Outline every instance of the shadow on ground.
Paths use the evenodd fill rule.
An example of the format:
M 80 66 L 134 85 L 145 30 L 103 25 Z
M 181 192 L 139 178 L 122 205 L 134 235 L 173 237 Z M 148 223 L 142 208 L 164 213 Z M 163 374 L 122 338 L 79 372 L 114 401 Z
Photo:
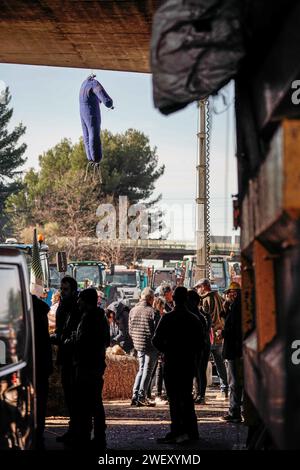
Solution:
M 107 436 L 108 448 L 114 450 L 153 450 L 159 449 L 163 450 L 182 449 L 182 446 L 158 445 L 156 439 L 165 435 L 169 430 L 169 413 L 168 406 L 157 406 L 153 408 L 131 407 L 128 401 L 105 401 L 105 407 L 107 423 Z M 205 405 L 196 405 L 196 410 L 199 426 L 200 440 L 184 446 L 185 450 L 223 450 L 243 447 L 246 439 L 246 427 L 242 424 L 227 424 L 220 419 L 228 409 L 228 400 L 220 399 L 217 388 L 209 388 Z M 63 445 L 56 443 L 56 437 L 67 430 L 68 418 L 55 416 L 47 418 L 47 423 L 45 435 L 47 449 L 63 450 Z

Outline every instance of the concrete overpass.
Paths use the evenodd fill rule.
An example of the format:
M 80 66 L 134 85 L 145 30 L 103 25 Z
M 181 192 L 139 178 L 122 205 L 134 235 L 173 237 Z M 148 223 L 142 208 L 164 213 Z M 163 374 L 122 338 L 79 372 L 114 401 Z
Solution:
M 110 247 L 117 249 L 121 247 L 122 251 L 127 253 L 132 258 L 138 259 L 142 258 L 155 259 L 163 259 L 164 261 L 177 260 L 182 260 L 184 256 L 195 255 L 196 253 L 196 245 L 194 241 L 166 240 L 147 239 L 143 240 L 133 240 L 129 239 L 125 240 L 116 240 L 109 240 Z M 232 240 L 232 236 L 211 236 L 211 255 L 230 255 L 232 252 L 239 257 L 240 251 L 240 236 L 235 236 Z M 79 245 L 86 248 L 104 244 L 102 240 L 96 238 L 84 237 L 79 240 Z M 63 238 L 59 239 L 56 239 L 56 241 L 60 240 L 60 246 L 64 246 Z M 56 244 L 49 240 L 50 245 L 54 245 Z
M 149 72 L 149 44 L 151 33 L 152 17 L 161 0 L 97 0 L 0 0 L 0 62 L 9 63 L 83 68 L 138 72 Z
M 136 252 L 136 256 L 139 257 L 139 254 L 146 253 L 146 257 L 153 259 L 162 259 L 166 261 L 169 261 L 173 259 L 180 260 L 185 256 L 196 254 L 196 244 L 194 241 L 162 240 L 131 240 L 129 239 L 121 242 L 123 249 Z M 212 236 L 211 239 L 210 248 L 211 254 L 230 255 L 232 252 L 239 256 L 240 250 L 240 237 L 236 236 L 233 240 L 230 236 Z

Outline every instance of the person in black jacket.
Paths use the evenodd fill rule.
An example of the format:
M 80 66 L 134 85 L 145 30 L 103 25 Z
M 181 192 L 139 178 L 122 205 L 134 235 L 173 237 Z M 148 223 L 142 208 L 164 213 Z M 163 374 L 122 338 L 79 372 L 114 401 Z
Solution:
M 162 405 L 168 404 L 167 400 L 163 398 L 163 390 L 164 386 L 163 379 L 163 367 L 164 361 L 163 354 L 158 354 L 155 367 L 153 368 L 151 379 L 148 387 L 147 398 L 151 400 L 152 394 L 152 388 L 155 381 L 156 394 L 155 399 L 155 403 Z M 154 318 L 155 330 L 161 317 L 165 312 L 165 302 L 164 298 L 160 297 L 155 297 L 153 305 L 154 313 Z
M 64 395 L 65 403 L 69 413 L 70 418 L 68 431 L 64 434 L 56 438 L 57 442 L 66 443 L 72 439 L 73 425 L 72 418 L 73 412 L 74 390 L 74 378 L 73 349 L 74 345 L 73 338 L 78 326 L 80 319 L 80 314 L 77 303 L 78 299 L 78 288 L 76 280 L 70 276 L 65 276 L 61 281 L 61 299 L 56 312 L 56 330 L 53 342 L 58 345 L 57 358 L 57 365 L 61 367 L 61 381 Z
M 129 319 L 129 307 L 121 301 L 116 301 L 107 306 L 107 311 L 114 313 L 116 323 L 118 324 L 119 334 L 115 338 L 115 343 L 120 345 L 125 352 L 129 354 L 133 347 L 132 341 L 129 335 L 129 329 L 128 325 Z
M 188 307 L 190 311 L 196 315 L 199 319 L 201 323 L 202 329 L 202 335 L 199 339 L 199 347 L 202 342 L 201 350 L 198 357 L 196 373 L 195 379 L 196 384 L 195 388 L 196 390 L 195 403 L 200 404 L 205 404 L 205 396 L 207 384 L 207 368 L 211 350 L 210 337 L 211 319 L 210 315 L 199 308 L 201 299 L 199 294 L 194 290 L 188 290 Z
M 35 361 L 36 375 L 36 386 L 37 408 L 37 424 L 36 443 L 37 449 L 42 450 L 44 449 L 44 434 L 46 411 L 48 395 L 48 380 L 53 370 L 52 365 L 52 354 L 50 338 L 48 328 L 48 313 L 50 309 L 46 303 L 34 295 L 32 295 L 34 326 Z
M 187 305 L 187 289 L 184 287 L 176 287 L 174 294 L 174 299 L 175 305 L 174 310 L 163 315 L 156 329 L 152 342 L 155 348 L 164 354 L 164 377 L 167 394 L 169 402 L 171 421 L 171 431 L 163 439 L 158 439 L 158 443 L 184 443 L 190 440 L 199 438 L 197 421 L 192 393 L 197 358 L 201 349 L 201 344 L 198 339 L 202 337 L 202 330 L 199 318 L 188 310 Z
M 223 421 L 236 423 L 241 422 L 241 412 L 243 388 L 243 374 L 242 351 L 242 336 L 241 313 L 241 290 L 240 285 L 236 282 L 232 282 L 229 287 L 225 292 L 227 299 L 226 313 L 225 320 L 225 324 L 221 334 L 224 340 L 223 345 L 223 358 L 227 360 L 227 370 L 229 386 L 229 397 L 230 401 L 229 412 L 223 417 Z
M 110 345 L 110 335 L 108 323 L 106 319 L 104 310 L 97 306 L 97 291 L 93 288 L 89 288 L 80 292 L 78 302 L 79 309 L 82 315 L 76 334 L 74 348 L 75 382 L 74 425 L 76 438 L 74 443 L 83 447 L 90 444 L 92 425 L 92 420 L 94 425 L 94 439 L 92 443 L 97 450 L 102 450 L 106 448 L 106 442 L 105 431 L 106 427 L 105 420 L 105 414 L 102 399 L 103 377 L 106 366 L 105 359 L 106 348 Z

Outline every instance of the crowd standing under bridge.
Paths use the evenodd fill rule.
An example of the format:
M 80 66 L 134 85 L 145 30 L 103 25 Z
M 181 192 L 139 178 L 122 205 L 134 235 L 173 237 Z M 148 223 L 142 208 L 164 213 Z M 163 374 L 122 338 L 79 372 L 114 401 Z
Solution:
M 171 428 L 168 434 L 157 439 L 157 443 L 183 444 L 199 438 L 198 428 L 194 405 L 198 403 L 204 404 L 207 382 L 207 367 L 211 356 L 220 380 L 220 392 L 226 399 L 229 391 L 229 410 L 222 420 L 239 424 L 242 420 L 242 397 L 243 393 L 242 374 L 241 289 L 238 283 L 232 281 L 222 298 L 217 291 L 212 291 L 209 280 L 201 279 L 191 290 L 165 285 L 155 291 L 148 287 L 143 290 L 140 301 L 131 310 L 121 302 L 113 302 L 104 310 L 100 305 L 102 301 L 94 287 L 79 292 L 76 280 L 67 275 L 61 281 L 60 293 L 55 295 L 53 305 L 48 315 L 55 327 L 55 331 L 51 335 L 51 343 L 57 345 L 57 362 L 60 367 L 62 388 L 70 419 L 68 431 L 56 440 L 68 447 L 86 447 L 101 450 L 106 449 L 105 416 L 102 400 L 103 379 L 105 368 L 105 352 L 108 346 L 117 346 L 129 354 L 137 357 L 139 367 L 133 386 L 131 406 L 155 406 L 161 404 L 169 404 L 171 423 Z M 42 449 L 48 387 L 47 382 L 51 372 L 51 348 L 48 330 L 37 325 L 41 332 L 36 347 L 40 363 L 47 364 L 47 373 L 37 375 L 38 411 L 38 444 Z M 34 301 L 35 319 L 42 310 L 42 303 Z M 89 396 L 89 400 L 84 400 L 85 391 Z

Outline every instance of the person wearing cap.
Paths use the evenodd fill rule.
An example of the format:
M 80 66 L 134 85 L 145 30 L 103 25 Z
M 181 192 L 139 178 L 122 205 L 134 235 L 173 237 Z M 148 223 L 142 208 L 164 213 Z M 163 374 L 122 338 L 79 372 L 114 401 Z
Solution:
M 201 299 L 201 308 L 204 314 L 209 314 L 211 319 L 211 351 L 220 381 L 220 387 L 222 395 L 226 398 L 228 397 L 228 385 L 226 369 L 222 355 L 222 345 L 223 341 L 220 332 L 223 328 L 224 324 L 224 319 L 222 318 L 223 308 L 223 302 L 221 297 L 217 291 L 212 291 L 210 281 L 207 279 L 201 279 L 196 283 L 195 287 Z
M 227 369 L 229 385 L 229 411 L 223 418 L 224 421 L 237 423 L 241 422 L 241 412 L 243 388 L 243 375 L 242 352 L 242 336 L 241 313 L 241 288 L 239 283 L 235 282 L 231 282 L 228 288 L 225 292 L 226 296 L 226 300 L 228 304 L 224 327 L 221 334 L 224 340 L 223 345 L 223 357 L 227 362 Z
M 136 306 L 131 309 L 129 316 L 129 334 L 133 342 L 133 346 L 137 352 L 137 356 L 139 363 L 139 369 L 137 373 L 133 387 L 131 406 L 155 406 L 146 396 L 152 374 L 153 369 L 156 363 L 158 353 L 152 344 L 152 338 L 154 334 L 155 326 L 155 312 L 153 308 L 154 294 L 153 290 L 147 287 L 142 291 L 140 302 Z

